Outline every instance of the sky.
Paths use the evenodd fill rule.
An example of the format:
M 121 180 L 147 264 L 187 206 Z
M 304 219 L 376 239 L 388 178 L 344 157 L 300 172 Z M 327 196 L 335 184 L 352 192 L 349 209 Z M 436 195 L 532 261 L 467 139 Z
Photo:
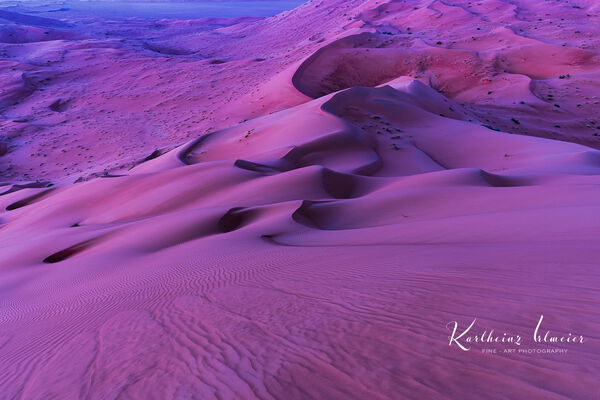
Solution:
M 71 0 L 59 1 L 20 1 L 20 2 L 0 0 L 0 6 L 9 7 L 10 11 L 24 12 L 50 18 L 67 19 L 74 17 L 86 17 L 90 16 L 111 18 L 120 17 L 187 19 L 221 17 L 231 17 L 248 16 L 265 17 L 274 15 L 285 10 L 293 9 L 304 2 L 303 0 L 237 0 L 233 1 L 225 0 L 210 0 L 181 2 L 159 1 L 136 1 L 126 0 L 114 1 L 110 0 L 92 1 Z

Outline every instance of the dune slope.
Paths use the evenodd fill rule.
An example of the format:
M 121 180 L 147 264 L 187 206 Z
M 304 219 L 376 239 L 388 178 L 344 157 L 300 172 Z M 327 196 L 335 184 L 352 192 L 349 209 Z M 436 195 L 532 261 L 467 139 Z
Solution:
M 0 391 L 5 398 L 42 399 L 518 399 L 591 399 L 599 392 L 600 355 L 598 293 L 600 151 L 596 150 L 596 93 L 600 63 L 595 25 L 600 11 L 594 1 L 580 1 L 576 8 L 561 2 L 330 1 L 314 2 L 266 20 L 204 21 L 202 33 L 189 21 L 169 22 L 161 39 L 148 37 L 151 28 L 124 21 L 113 31 L 133 29 L 141 36 L 124 40 L 98 37 L 98 21 L 48 28 L 61 39 L 39 40 L 35 20 L 2 28 L 22 39 L 4 42 L 7 87 L 0 97 L 6 146 L 0 149 L 0 162 L 8 164 L 0 190 Z M 586 343 L 562 345 L 566 354 L 484 354 L 479 346 L 466 352 L 448 344 L 447 322 L 477 319 L 479 328 L 517 334 L 529 339 L 541 313 L 550 331 L 584 334 Z M 85 169 L 71 151 L 79 151 L 91 159 Z M 160 135 L 147 127 L 160 121 L 168 129 Z M 39 166 L 24 155 L 31 152 L 44 160 Z

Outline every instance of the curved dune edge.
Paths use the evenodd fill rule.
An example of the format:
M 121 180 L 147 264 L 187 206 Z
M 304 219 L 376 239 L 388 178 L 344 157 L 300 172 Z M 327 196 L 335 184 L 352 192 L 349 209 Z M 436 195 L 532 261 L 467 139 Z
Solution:
M 300 91 L 313 98 L 354 86 L 377 86 L 404 75 L 419 79 L 441 92 L 462 100 L 471 100 L 489 90 L 488 78 L 505 74 L 507 79 L 513 79 L 512 75 L 521 75 L 532 80 L 558 79 L 562 75 L 581 79 L 600 71 L 600 56 L 597 52 L 542 42 L 522 37 L 510 29 L 500 28 L 490 32 L 490 37 L 501 37 L 496 46 L 482 47 L 480 41 L 473 46 L 454 44 L 450 47 L 441 47 L 443 42 L 430 43 L 420 39 L 390 39 L 390 32 L 365 32 L 347 36 L 323 47 L 302 63 L 292 80 Z M 455 60 L 463 60 L 465 66 L 461 67 Z M 547 60 L 540 69 L 539 63 L 540 59 Z

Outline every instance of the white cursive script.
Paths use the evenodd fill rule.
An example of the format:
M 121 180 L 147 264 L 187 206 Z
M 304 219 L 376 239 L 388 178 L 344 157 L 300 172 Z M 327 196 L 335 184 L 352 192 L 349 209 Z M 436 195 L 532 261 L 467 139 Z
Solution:
M 468 334 L 475 324 L 477 319 L 475 317 L 472 323 L 461 333 L 457 336 L 458 325 L 458 321 L 451 321 L 445 326 L 449 329 L 449 325 L 453 325 L 452 329 L 452 333 L 449 337 L 449 346 L 456 344 L 461 350 L 466 351 L 470 350 L 469 344 L 474 343 L 512 343 L 520 347 L 523 338 L 519 335 L 510 335 L 505 332 L 500 335 L 495 334 L 495 330 L 486 330 L 477 335 L 468 335 Z
M 585 338 L 581 335 L 573 335 L 572 333 L 568 333 L 568 335 L 554 336 L 547 330 L 543 336 L 539 335 L 540 330 L 543 319 L 543 315 L 540 315 L 540 317 L 536 327 L 534 331 L 534 342 L 539 343 L 575 343 L 573 342 L 583 343 Z

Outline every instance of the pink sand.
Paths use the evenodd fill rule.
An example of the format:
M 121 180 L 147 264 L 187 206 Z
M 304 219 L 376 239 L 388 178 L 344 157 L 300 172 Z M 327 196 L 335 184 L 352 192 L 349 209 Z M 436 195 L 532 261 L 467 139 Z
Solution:
M 266 19 L 171 21 L 72 21 L 68 23 L 0 13 L 0 172 L 0 372 L 0 399 L 594 399 L 600 392 L 599 292 L 600 178 L 600 7 L 596 1 L 415 1 L 313 0 L 294 10 Z M 577 333 L 586 337 L 585 343 L 564 345 L 567 355 L 491 355 L 449 346 L 446 323 L 457 320 L 463 327 L 477 317 L 478 328 L 519 334 L 531 342 L 531 333 L 541 314 L 546 328 L 560 334 Z

